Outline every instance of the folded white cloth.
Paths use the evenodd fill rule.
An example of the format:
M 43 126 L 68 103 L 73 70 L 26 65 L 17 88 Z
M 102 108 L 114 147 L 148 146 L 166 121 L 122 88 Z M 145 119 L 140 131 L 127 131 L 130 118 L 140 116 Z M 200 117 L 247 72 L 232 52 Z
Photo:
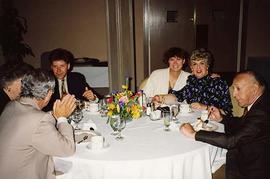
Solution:
M 78 128 L 80 128 L 82 130 L 90 130 L 92 127 L 93 130 L 97 130 L 97 127 L 93 121 L 89 121 L 89 120 L 86 122 L 82 122 L 78 124 Z

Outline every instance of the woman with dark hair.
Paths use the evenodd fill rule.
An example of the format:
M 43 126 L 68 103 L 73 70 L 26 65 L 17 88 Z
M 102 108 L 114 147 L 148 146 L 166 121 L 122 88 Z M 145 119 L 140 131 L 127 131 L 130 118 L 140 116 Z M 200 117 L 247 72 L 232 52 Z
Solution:
M 147 97 L 152 97 L 158 94 L 167 94 L 172 92 L 172 90 L 178 91 L 179 90 L 183 88 L 186 84 L 187 77 L 191 74 L 182 70 L 182 69 L 186 60 L 187 58 L 188 60 L 188 53 L 184 50 L 180 48 L 176 47 L 171 47 L 164 53 L 164 57 L 163 61 L 169 66 L 168 68 L 160 69 L 153 71 L 149 77 L 146 84 L 143 88 L 144 92 L 145 93 Z
M 213 58 L 212 54 L 208 50 L 201 48 L 193 51 L 190 58 L 189 65 L 191 69 L 192 73 L 187 80 L 186 86 L 181 89 L 177 91 L 173 91 L 171 95 L 156 95 L 153 100 L 158 103 L 164 103 L 162 102 L 169 103 L 177 101 L 183 102 L 185 99 L 187 103 L 191 104 L 192 108 L 197 109 L 206 109 L 210 106 L 214 106 L 222 110 L 225 115 L 232 115 L 232 107 L 230 95 L 228 86 L 225 80 L 224 80 L 219 77 L 212 78 L 209 72 L 209 68 L 212 64 Z

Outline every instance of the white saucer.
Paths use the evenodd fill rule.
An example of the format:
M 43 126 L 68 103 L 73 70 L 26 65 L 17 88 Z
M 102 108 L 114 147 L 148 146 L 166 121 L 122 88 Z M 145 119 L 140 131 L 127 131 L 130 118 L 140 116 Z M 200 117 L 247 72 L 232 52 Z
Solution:
M 91 151 L 96 152 L 103 151 L 109 148 L 110 144 L 108 142 L 104 142 L 103 144 L 103 148 L 97 149 L 92 149 L 92 147 L 91 142 L 89 142 L 86 147 L 88 149 Z
M 218 126 L 217 125 L 212 123 L 213 122 L 207 122 L 209 123 L 205 124 L 204 128 L 200 127 L 196 128 L 197 129 L 194 128 L 195 131 L 203 130 L 208 131 L 214 131 L 218 129 Z M 195 122 L 191 124 L 193 127 L 195 126 L 196 122 Z
M 87 110 L 83 110 L 88 114 L 95 115 L 99 115 L 101 113 L 99 111 L 93 112 Z

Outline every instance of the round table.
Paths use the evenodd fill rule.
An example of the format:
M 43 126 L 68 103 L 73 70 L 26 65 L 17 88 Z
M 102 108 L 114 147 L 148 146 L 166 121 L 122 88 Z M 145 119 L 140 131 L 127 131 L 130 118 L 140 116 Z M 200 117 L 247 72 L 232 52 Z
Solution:
M 167 132 L 163 130 L 163 120 L 152 121 L 146 116 L 136 120 L 127 123 L 126 128 L 121 132 L 125 139 L 121 141 L 115 140 L 115 136 L 109 135 L 112 131 L 108 123 L 106 125 L 107 118 L 99 115 L 93 115 L 90 113 L 85 113 L 83 122 L 93 122 L 97 125 L 97 130 L 103 135 L 109 144 L 108 148 L 97 151 L 90 150 L 86 148 L 87 143 L 83 143 L 77 144 L 76 153 L 72 157 L 64 158 L 55 157 L 56 169 L 64 171 L 65 174 L 56 177 L 59 179 L 122 179 L 132 178 L 137 179 L 164 179 L 168 178 L 173 179 L 196 179 L 201 178 L 205 179 L 212 178 L 211 174 L 225 162 L 226 150 L 204 143 L 192 140 L 180 133 L 177 124 L 171 125 L 171 131 Z M 181 122 L 194 122 L 200 114 L 200 110 L 195 112 L 184 114 L 177 115 Z M 222 132 L 224 130 L 222 124 L 215 124 L 219 126 L 218 130 Z

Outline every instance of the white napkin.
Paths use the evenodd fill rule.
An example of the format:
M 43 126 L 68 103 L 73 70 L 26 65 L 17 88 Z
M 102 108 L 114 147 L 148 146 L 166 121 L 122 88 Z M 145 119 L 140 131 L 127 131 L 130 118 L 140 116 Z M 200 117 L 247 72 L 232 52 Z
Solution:
M 92 129 L 97 130 L 97 128 L 96 124 L 92 121 L 88 120 L 87 122 L 82 122 L 78 124 L 78 128 L 80 128 L 82 130 L 90 130 L 90 128 L 94 128 Z

